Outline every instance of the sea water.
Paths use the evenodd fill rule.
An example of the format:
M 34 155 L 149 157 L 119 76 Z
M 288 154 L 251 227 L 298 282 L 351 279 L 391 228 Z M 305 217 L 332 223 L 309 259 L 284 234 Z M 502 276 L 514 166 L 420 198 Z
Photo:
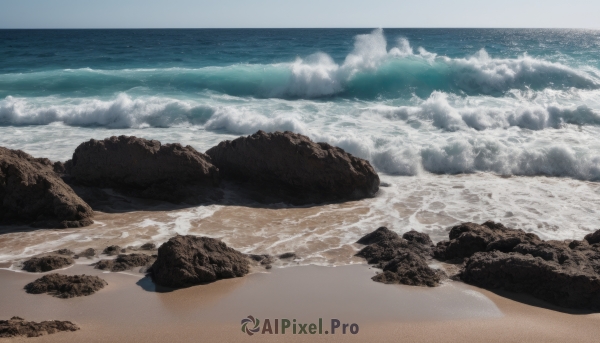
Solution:
M 169 213 L 158 218 L 138 217 L 124 224 L 111 223 L 103 232 L 74 230 L 55 232 L 55 238 L 28 233 L 5 235 L 5 239 L 23 240 L 26 234 L 32 241 L 29 247 L 12 252 L 0 246 L 0 257 L 28 255 L 76 241 L 89 243 L 92 237 L 133 244 L 152 239 L 159 243 L 178 231 L 219 237 L 246 251 L 275 253 L 301 249 L 312 263 L 339 263 L 339 251 L 350 255 L 352 244 L 359 236 L 384 224 L 401 233 L 414 227 L 442 240 L 448 227 L 461 221 L 495 220 L 538 234 L 544 238 L 573 239 L 597 229 L 600 199 L 600 31 L 578 30 L 458 29 L 286 29 L 220 30 L 0 30 L 0 146 L 23 150 L 35 156 L 66 161 L 81 142 L 123 134 L 191 145 L 202 152 L 224 140 L 257 132 L 291 130 L 334 145 L 371 162 L 387 185 L 375 199 L 306 209 L 284 208 L 285 216 L 266 209 L 244 209 L 245 217 L 234 219 L 239 211 L 213 205 Z

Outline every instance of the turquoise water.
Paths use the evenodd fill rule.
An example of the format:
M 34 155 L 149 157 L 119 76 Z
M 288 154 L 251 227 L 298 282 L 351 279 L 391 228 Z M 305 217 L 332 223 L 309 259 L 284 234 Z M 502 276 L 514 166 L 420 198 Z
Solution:
M 265 30 L 0 30 L 0 134 L 0 145 L 23 149 L 35 155 L 65 160 L 82 140 L 120 134 L 134 134 L 167 142 L 180 141 L 204 150 L 220 140 L 257 131 L 291 130 L 340 146 L 354 154 L 370 160 L 382 174 L 405 175 L 487 172 L 505 175 L 549 175 L 596 181 L 600 176 L 600 31 L 570 30 L 420 29 L 315 29 Z

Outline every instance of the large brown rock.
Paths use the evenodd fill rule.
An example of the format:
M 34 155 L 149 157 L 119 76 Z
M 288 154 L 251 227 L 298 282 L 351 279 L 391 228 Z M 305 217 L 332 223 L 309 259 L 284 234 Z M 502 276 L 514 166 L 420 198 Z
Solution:
M 192 197 L 213 197 L 214 187 L 218 185 L 220 180 L 218 168 L 211 163 L 209 157 L 197 151 L 190 146 L 183 146 L 179 144 L 162 144 L 158 141 L 134 137 L 123 136 L 113 137 L 102 140 L 91 140 L 79 145 L 75 151 L 72 160 L 65 163 L 66 169 L 77 184 L 87 186 L 113 188 L 137 197 L 179 202 Z
M 71 257 L 65 256 L 48 255 L 50 256 L 35 257 L 28 260 L 23 263 L 23 270 L 30 272 L 34 272 L 38 273 L 50 271 L 63 268 L 68 266 L 74 264 L 74 260 Z
M 245 255 L 229 247 L 224 243 L 218 240 L 206 237 L 186 236 L 175 236 L 159 247 L 157 261 L 151 266 L 152 276 L 155 283 L 167 287 L 178 288 L 207 283 L 226 278 L 242 277 L 249 272 L 249 260 Z
M 80 227 L 92 224 L 93 210 L 54 172 L 52 163 L 46 159 L 37 159 L 19 150 L 12 150 L 0 147 L 0 224 L 31 224 L 35 226 L 63 228 L 72 227 Z
M 108 284 L 102 279 L 96 276 L 82 275 L 74 275 L 48 274 L 26 285 L 25 289 L 27 293 L 36 294 L 48 293 L 58 298 L 68 298 L 91 295 Z
M 378 274 L 372 278 L 375 281 L 390 284 L 396 283 L 415 286 L 421 286 L 434 287 L 439 285 L 443 272 L 429 267 L 425 258 L 412 252 L 408 251 L 397 254 L 393 259 L 381 265 L 383 272 Z
M 22 318 L 15 316 L 8 320 L 0 320 L 0 338 L 8 338 L 21 336 L 24 337 L 37 337 L 63 331 L 76 331 L 80 329 L 77 325 L 69 321 L 59 321 L 53 320 L 53 321 L 31 322 L 27 321 Z
M 224 178 L 239 181 L 262 194 L 268 193 L 272 201 L 284 201 L 297 204 L 360 199 L 374 196 L 378 190 L 380 181 L 378 175 L 368 161 L 355 157 L 341 149 L 325 143 L 314 143 L 308 137 L 287 131 L 283 132 L 267 133 L 260 131 L 252 135 L 238 138 L 232 141 L 225 141 L 207 151 L 213 162 L 219 169 Z
M 529 254 L 525 255 L 518 253 L 506 253 L 498 251 L 476 253 L 466 261 L 465 268 L 461 275 L 461 279 L 468 283 L 486 288 L 501 289 L 528 294 L 556 305 L 571 308 L 600 309 L 600 277 L 592 271 L 586 271 L 573 265 L 566 263 L 561 264 L 552 259 L 547 260 L 540 257 L 535 257 Z

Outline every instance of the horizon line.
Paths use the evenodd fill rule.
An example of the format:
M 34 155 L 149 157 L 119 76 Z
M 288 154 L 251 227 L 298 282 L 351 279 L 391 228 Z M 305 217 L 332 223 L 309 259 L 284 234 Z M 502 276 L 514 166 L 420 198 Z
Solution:
M 591 27 L 457 27 L 393 27 L 371 26 L 366 26 L 362 27 L 55 27 L 29 27 L 25 28 L 13 27 L 0 27 L 0 30 L 151 30 L 155 29 L 174 30 L 249 30 L 263 30 L 272 29 L 276 30 L 297 29 L 375 29 L 379 28 L 386 29 L 488 29 L 492 30 L 497 29 L 518 29 L 559 30 L 600 30 L 600 27 L 593 28 Z

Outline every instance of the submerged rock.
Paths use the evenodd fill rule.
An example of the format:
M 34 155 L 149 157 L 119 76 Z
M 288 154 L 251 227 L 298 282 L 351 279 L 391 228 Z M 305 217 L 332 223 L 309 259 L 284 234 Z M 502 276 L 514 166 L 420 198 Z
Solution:
M 76 275 L 72 276 L 57 274 L 48 274 L 26 285 L 25 289 L 27 293 L 36 294 L 48 293 L 58 298 L 68 298 L 91 295 L 108 284 L 102 279 L 96 276 L 82 275 Z
M 586 271 L 569 264 L 561 264 L 552 259 L 547 260 L 540 257 L 535 257 L 529 254 L 525 255 L 518 253 L 506 253 L 498 251 L 492 252 L 478 252 L 466 261 L 465 268 L 461 275 L 461 279 L 468 283 L 486 288 L 497 289 L 503 289 L 515 292 L 526 293 L 556 305 L 572 308 L 600 309 L 600 276 L 592 271 Z
M 86 257 L 89 259 L 90 259 L 96 256 L 96 252 L 95 249 L 91 248 L 89 248 L 83 251 L 78 254 L 74 255 L 73 258 L 77 259 L 81 257 Z
M 0 320 L 0 338 L 8 338 L 21 336 L 26 337 L 37 337 L 58 332 L 67 331 L 76 331 L 80 329 L 77 325 L 69 321 L 56 321 L 30 322 L 16 316 L 8 320 Z
M 74 253 L 74 252 L 69 249 L 60 249 L 56 251 L 57 254 L 70 256 L 75 254 Z
M 284 253 L 278 256 L 279 259 L 297 259 L 299 258 L 296 253 L 292 252 L 286 252 L 288 253 Z
M 355 157 L 341 149 L 325 143 L 314 143 L 308 137 L 287 131 L 283 132 L 267 133 L 260 131 L 252 135 L 238 138 L 232 141 L 225 141 L 210 149 L 206 153 L 217 167 L 224 178 L 239 181 L 262 194 L 268 194 L 273 202 L 284 201 L 297 204 L 352 200 L 375 196 L 378 190 L 380 181 L 378 175 L 368 161 Z
M 23 270 L 30 272 L 34 272 L 38 273 L 50 271 L 63 268 L 73 264 L 74 260 L 69 257 L 49 255 L 50 256 L 36 257 L 32 258 L 28 260 L 23 263 Z
M 157 259 L 151 269 L 154 282 L 163 286 L 177 288 L 212 282 L 221 279 L 245 276 L 249 271 L 249 260 L 245 255 L 229 247 L 224 243 L 218 240 L 206 237 L 186 236 L 175 236 L 159 247 Z
M 158 141 L 134 137 L 123 136 L 113 137 L 98 141 L 93 139 L 78 146 L 74 153 L 68 169 L 75 182 L 86 186 L 113 188 L 136 197 L 163 200 L 174 202 L 181 202 L 190 197 L 196 197 L 215 196 L 213 187 L 218 186 L 220 180 L 219 171 L 210 161 L 209 157 L 197 151 L 190 146 L 183 146 L 179 144 L 162 144 Z
M 12 150 L 0 147 L 0 224 L 30 224 L 34 226 L 60 228 L 69 228 L 86 226 L 92 224 L 93 211 L 54 171 L 51 161 L 44 159 L 37 159 L 19 150 Z
M 105 254 L 111 256 L 117 255 L 121 253 L 122 249 L 120 246 L 116 245 L 112 245 L 107 247 L 103 250 L 103 254 Z
M 152 243 L 146 243 L 141 246 L 140 246 L 139 250 L 152 250 L 156 249 L 156 244 Z
M 148 267 L 155 261 L 154 257 L 144 254 L 132 254 L 128 255 L 119 255 L 116 259 L 110 260 L 102 260 L 96 263 L 95 266 L 96 269 L 107 270 L 114 272 L 124 271 L 138 267 Z

